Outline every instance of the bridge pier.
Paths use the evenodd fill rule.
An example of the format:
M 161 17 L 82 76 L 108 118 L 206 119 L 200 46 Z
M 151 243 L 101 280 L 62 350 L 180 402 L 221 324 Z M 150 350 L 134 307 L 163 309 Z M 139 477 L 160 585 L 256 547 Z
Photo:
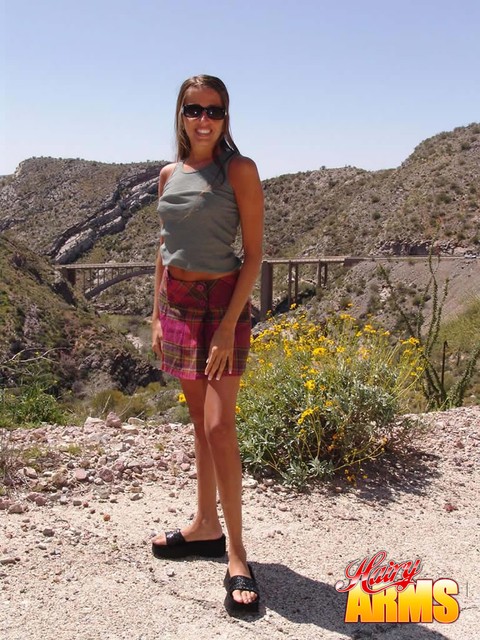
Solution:
M 261 267 L 260 301 L 260 320 L 263 321 L 266 317 L 269 310 L 272 311 L 273 301 L 273 265 L 270 261 L 263 260 Z
M 287 265 L 288 269 L 287 300 L 289 308 L 293 303 L 297 303 L 299 295 L 299 271 L 300 265 L 317 265 L 316 278 L 316 290 L 327 287 L 328 267 L 328 262 L 343 264 L 343 258 L 328 257 L 319 259 L 281 259 L 263 260 L 261 268 L 260 299 L 260 321 L 265 320 L 269 311 L 272 311 L 273 303 L 273 266 L 282 264 Z
M 60 271 L 62 277 L 74 287 L 76 283 L 76 270 L 70 269 L 61 266 Z

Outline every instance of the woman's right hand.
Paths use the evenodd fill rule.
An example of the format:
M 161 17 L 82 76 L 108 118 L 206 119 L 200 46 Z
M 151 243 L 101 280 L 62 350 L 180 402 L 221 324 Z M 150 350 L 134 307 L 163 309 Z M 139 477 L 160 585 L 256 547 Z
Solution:
M 161 357 L 162 353 L 162 341 L 163 337 L 161 323 L 159 318 L 157 318 L 152 321 L 152 348 L 158 357 Z

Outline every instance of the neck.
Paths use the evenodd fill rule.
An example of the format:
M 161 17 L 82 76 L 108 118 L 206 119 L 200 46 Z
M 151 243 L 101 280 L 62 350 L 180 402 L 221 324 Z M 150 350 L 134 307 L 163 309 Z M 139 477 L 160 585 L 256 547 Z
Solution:
M 189 155 L 184 161 L 190 165 L 202 165 L 207 164 L 213 161 L 214 157 L 219 153 L 215 148 L 211 149 L 205 149 L 191 148 Z

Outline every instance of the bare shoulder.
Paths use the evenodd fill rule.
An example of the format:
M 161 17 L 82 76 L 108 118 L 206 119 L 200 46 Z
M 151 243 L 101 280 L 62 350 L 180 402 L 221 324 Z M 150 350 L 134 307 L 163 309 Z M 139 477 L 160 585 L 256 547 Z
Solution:
M 233 157 L 229 164 L 228 173 L 229 180 L 233 188 L 245 186 L 254 183 L 260 182 L 257 166 L 251 158 L 238 154 Z
M 170 177 L 174 170 L 177 164 L 178 163 L 174 162 L 163 166 L 160 171 L 159 175 L 160 179 L 165 181 Z
M 160 196 L 166 183 L 170 178 L 177 164 L 178 163 L 170 163 L 162 167 L 160 171 L 159 178 L 159 194 Z

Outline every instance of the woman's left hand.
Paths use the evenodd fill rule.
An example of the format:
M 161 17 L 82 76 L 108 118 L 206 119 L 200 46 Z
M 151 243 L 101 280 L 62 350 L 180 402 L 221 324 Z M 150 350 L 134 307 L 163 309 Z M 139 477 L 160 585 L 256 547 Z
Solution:
M 213 378 L 220 379 L 225 370 L 231 372 L 233 368 L 234 342 L 235 332 L 235 328 L 226 328 L 219 326 L 213 335 L 210 345 L 205 373 L 208 377 L 208 380 L 212 380 Z

